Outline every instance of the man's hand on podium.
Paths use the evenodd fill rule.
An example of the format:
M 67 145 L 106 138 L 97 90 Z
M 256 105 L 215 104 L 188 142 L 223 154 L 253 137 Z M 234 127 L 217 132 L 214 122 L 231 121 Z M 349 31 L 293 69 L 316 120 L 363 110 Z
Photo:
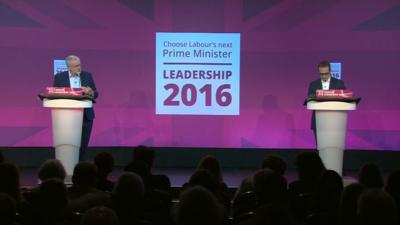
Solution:
M 94 91 L 88 86 L 84 87 L 82 87 L 82 92 L 83 90 L 84 94 L 91 96 L 94 96 Z

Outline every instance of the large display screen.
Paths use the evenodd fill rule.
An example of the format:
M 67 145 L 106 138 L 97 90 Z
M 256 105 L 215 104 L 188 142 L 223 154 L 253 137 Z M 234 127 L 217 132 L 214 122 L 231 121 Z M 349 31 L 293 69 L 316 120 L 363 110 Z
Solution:
M 0 1 L 0 88 L 2 92 L 0 108 L 0 146 L 52 146 L 51 113 L 37 98 L 37 94 L 52 85 L 55 69 L 54 63 L 73 53 L 81 58 L 82 70 L 92 72 L 99 94 L 95 108 L 95 117 L 90 146 L 131 146 L 141 144 L 160 147 L 274 148 L 315 148 L 315 140 L 310 128 L 311 113 L 303 105 L 309 83 L 319 77 L 317 67 L 318 61 L 327 60 L 336 63 L 334 74 L 344 80 L 346 87 L 362 98 L 357 110 L 348 114 L 347 149 L 382 150 L 400 150 L 400 76 L 399 72 L 400 48 L 400 4 L 396 1 L 378 1 L 374 0 L 356 1 L 285 1 L 281 0 L 269 1 L 247 0 L 232 1 L 216 0 L 168 0 L 164 1 L 146 0 L 65 1 L 61 0 L 35 1 L 31 0 L 13 1 Z

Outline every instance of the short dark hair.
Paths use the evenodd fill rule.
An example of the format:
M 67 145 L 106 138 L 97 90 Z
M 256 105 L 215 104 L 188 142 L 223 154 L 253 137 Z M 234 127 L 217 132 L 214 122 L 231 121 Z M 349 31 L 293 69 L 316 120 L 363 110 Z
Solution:
M 144 162 L 151 168 L 153 167 L 153 163 L 155 158 L 155 154 L 154 150 L 153 150 L 148 147 L 143 145 L 138 145 L 140 146 L 135 147 L 133 153 L 133 161 L 140 161 Z
M 271 155 L 267 156 L 262 160 L 262 162 L 261 169 L 266 169 L 266 168 L 270 169 L 276 173 L 283 176 L 287 168 L 286 162 L 281 158 L 277 156 Z
M 362 224 L 368 225 L 387 224 L 397 224 L 397 215 L 396 204 L 392 197 L 386 192 L 379 188 L 369 188 L 364 191 L 358 198 L 358 215 Z
M 203 169 L 207 170 L 216 178 L 218 182 L 223 182 L 222 174 L 219 161 L 218 160 L 215 156 L 209 155 L 207 155 L 200 160 L 197 166 L 197 168 L 198 170 Z
M 318 70 L 319 68 L 323 68 L 328 67 L 330 72 L 331 70 L 331 66 L 329 61 L 325 60 L 324 60 L 320 62 L 319 62 L 318 66 Z
M 297 168 L 298 175 L 300 180 L 307 183 L 309 182 L 314 183 L 323 171 L 325 171 L 325 167 L 320 157 L 317 152 L 313 151 L 309 151 L 311 152 L 303 152 L 296 156 L 295 160 L 295 164 Z
M 179 197 L 180 202 L 177 206 L 175 217 L 176 224 L 183 225 L 185 224 L 200 225 L 206 224 L 211 225 L 221 224 L 223 217 L 223 208 L 220 204 L 215 196 L 210 191 L 203 187 L 199 186 L 195 186 L 187 189 L 182 192 Z
M 86 185 L 95 186 L 98 172 L 97 168 L 93 163 L 89 162 L 79 162 L 74 168 L 73 174 L 72 177 L 72 181 L 74 185 Z
M 9 195 L 15 199 L 18 203 L 21 199 L 21 192 L 19 180 L 20 176 L 19 170 L 17 166 L 11 163 L 0 163 L 0 176 L 1 180 L 0 187 L 0 192 L 5 193 Z
M 276 173 L 270 169 L 264 169 L 257 171 L 253 178 L 254 190 L 256 197 L 257 203 L 260 205 L 264 204 L 277 203 L 282 203 L 286 199 L 287 191 L 287 182 L 285 178 L 281 175 Z
M 381 171 L 377 165 L 373 163 L 365 163 L 367 164 L 363 165 L 359 172 L 358 177 L 359 182 L 367 187 L 372 188 L 382 188 L 384 185 L 384 179 L 383 179 Z
M 97 166 L 99 175 L 100 174 L 108 174 L 112 172 L 114 165 L 114 159 L 112 155 L 110 153 L 106 152 L 101 152 L 97 154 L 96 154 L 94 158 L 94 164 Z
M 50 178 L 58 178 L 62 180 L 64 180 L 66 176 L 66 172 L 63 166 L 59 160 L 55 159 L 48 159 L 41 165 L 38 171 L 38 176 L 41 181 L 43 181 Z

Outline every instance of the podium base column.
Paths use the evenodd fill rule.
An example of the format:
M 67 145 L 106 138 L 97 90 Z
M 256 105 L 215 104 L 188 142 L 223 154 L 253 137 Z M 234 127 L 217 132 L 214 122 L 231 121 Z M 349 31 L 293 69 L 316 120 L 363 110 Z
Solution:
M 347 111 L 340 111 L 320 110 L 316 110 L 317 138 L 317 147 L 320 156 L 326 168 L 330 170 L 333 170 L 342 175 L 343 161 L 343 153 L 345 146 L 346 131 L 347 121 Z
M 318 151 L 321 158 L 326 168 L 327 169 L 336 171 L 339 175 L 342 175 L 343 161 L 343 151 L 342 149 L 332 148 L 325 148 L 327 149 L 320 150 Z
M 68 176 L 72 176 L 75 165 L 79 162 L 79 147 L 73 145 L 69 145 L 65 144 L 66 145 L 60 145 L 55 147 L 55 153 L 56 159 L 60 160 L 60 161 L 63 165 L 66 171 L 67 175 Z

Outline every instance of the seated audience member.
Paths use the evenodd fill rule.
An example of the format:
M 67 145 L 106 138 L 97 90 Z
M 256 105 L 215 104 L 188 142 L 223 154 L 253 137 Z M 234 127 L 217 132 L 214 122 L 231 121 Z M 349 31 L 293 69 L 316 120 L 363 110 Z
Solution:
M 13 197 L 17 204 L 22 200 L 22 197 L 20 189 L 19 178 L 19 173 L 18 169 L 14 164 L 8 163 L 1 163 L 0 166 L 0 192 L 3 193 L 7 194 L 12 197 Z
M 140 221 L 140 214 L 142 211 L 142 206 L 144 199 L 145 192 L 145 188 L 141 177 L 134 173 L 127 172 L 120 176 L 115 185 L 112 194 L 112 207 L 115 211 L 118 217 L 121 224 L 138 224 Z
M 243 194 L 244 193 L 250 192 L 254 192 L 254 187 L 253 180 L 250 176 L 249 178 L 244 178 L 241 182 L 238 188 L 235 193 L 234 198 L 235 199 L 239 196 Z
M 72 186 L 68 190 L 68 194 L 67 194 L 69 202 L 68 208 L 69 210 L 83 212 L 92 207 L 96 206 L 100 206 L 109 203 L 109 195 L 101 190 L 96 189 L 97 177 L 97 167 L 93 163 L 87 162 L 79 162 L 74 168 L 72 179 Z
M 396 204 L 398 214 L 396 215 L 400 216 L 400 170 L 397 170 L 390 173 L 387 180 L 387 184 L 385 189 L 387 193 L 391 195 L 391 196 L 394 200 Z M 398 220 L 398 221 L 400 225 L 400 217 Z
M 304 152 L 297 155 L 295 160 L 295 164 L 297 168 L 298 179 L 289 184 L 289 195 L 291 211 L 293 216 L 296 221 L 301 221 L 310 214 L 310 207 L 311 201 L 316 184 L 319 177 L 322 172 L 325 171 L 325 168 L 320 157 L 317 152 Z
M 47 179 L 53 178 L 57 178 L 63 181 L 65 181 L 64 180 L 66 176 L 66 172 L 63 166 L 59 160 L 55 159 L 47 159 L 39 168 L 38 173 L 38 177 L 40 180 L 42 182 Z
M 105 207 L 95 207 L 88 210 L 83 217 L 80 224 L 83 225 L 119 225 L 118 217 L 112 209 Z
M 152 171 L 154 164 L 155 158 L 155 154 L 154 150 L 142 145 L 138 145 L 140 146 L 135 147 L 133 151 L 133 157 L 132 161 L 123 169 L 126 171 L 135 172 L 132 170 L 132 166 L 134 166 L 136 162 L 141 161 L 139 162 L 144 162 L 148 167 L 148 174 L 150 174 L 148 178 L 148 181 L 145 181 L 146 188 L 147 187 L 151 189 L 157 189 L 169 192 L 170 190 L 171 185 L 168 176 L 164 175 L 156 175 L 152 173 Z
M 396 207 L 395 203 L 392 197 L 384 191 L 376 188 L 366 189 L 360 196 L 358 202 L 358 214 L 360 221 L 362 225 L 393 225 L 397 224 L 398 218 Z
M 226 193 L 223 192 L 220 187 L 219 183 L 215 177 L 208 171 L 210 170 L 201 169 L 196 171 L 195 171 L 190 178 L 188 183 L 184 184 L 183 187 L 184 189 L 189 187 L 200 186 L 204 187 L 212 193 L 222 205 L 226 207 L 226 209 L 229 209 L 230 204 L 230 200 Z
M 49 178 L 51 179 L 46 179 L 40 184 L 39 191 L 39 198 L 38 205 L 36 206 L 39 212 L 40 218 L 38 224 L 44 225 L 48 225 L 57 224 L 64 220 L 65 212 L 68 203 L 67 196 L 67 189 L 63 181 L 57 178 Z
M 9 195 L 4 193 L 0 193 L 0 223 L 4 225 L 17 225 L 16 220 L 16 209 L 16 203 L 15 199 L 10 196 Z
M 286 179 L 282 176 L 269 169 L 264 169 L 259 171 L 253 176 L 254 190 L 256 197 L 257 205 L 259 206 L 272 203 L 278 203 L 283 205 L 287 205 L 287 183 Z
M 232 208 L 234 216 L 237 217 L 244 213 L 249 212 L 255 210 L 256 206 L 254 191 L 253 178 L 246 178 L 242 180 L 242 181 L 234 196 Z M 283 176 L 286 170 L 287 166 L 284 160 L 277 156 L 269 155 L 264 158 L 261 163 L 261 169 L 269 169 L 273 171 L 277 174 Z
M 172 203 L 172 197 L 169 193 L 164 190 L 155 187 L 152 179 L 154 176 L 150 172 L 148 165 L 139 159 L 138 161 L 134 161 L 129 164 L 129 171 L 137 174 L 141 177 L 144 184 L 145 194 L 142 208 L 147 214 L 145 219 L 149 220 L 156 224 L 162 223 L 167 224 L 169 220 L 170 215 L 169 214 Z
M 282 176 L 284 176 L 285 173 L 287 168 L 286 162 L 281 158 L 277 156 L 270 155 L 270 156 L 265 157 L 262 161 L 261 169 L 269 169 Z
M 0 152 L 0 163 L 6 162 L 5 161 L 5 160 L 4 156 L 2 152 Z
M 358 181 L 366 187 L 369 188 L 383 188 L 384 184 L 382 175 L 380 169 L 373 163 L 366 163 L 360 170 L 358 176 Z
M 342 193 L 340 205 L 339 210 L 340 210 L 339 215 L 339 224 L 342 225 L 361 225 L 359 219 L 357 215 L 357 203 L 358 199 L 361 194 L 365 189 L 365 188 L 362 184 L 358 183 L 353 183 L 344 188 L 344 189 Z
M 41 183 L 48 179 L 56 178 L 62 180 L 63 182 L 66 176 L 66 172 L 63 166 L 59 160 L 55 159 L 49 159 L 42 163 L 38 170 L 38 177 Z M 37 187 L 30 189 L 24 191 L 23 194 L 24 198 L 30 203 L 35 206 L 36 206 L 40 203 L 39 196 L 39 189 L 40 188 Z
M 239 224 L 255 224 L 291 224 L 291 218 L 289 214 L 288 214 L 287 183 L 286 179 L 281 175 L 277 173 L 270 169 L 264 169 L 257 171 L 253 178 L 254 189 L 256 204 L 255 215 L 248 219 L 243 219 L 243 215 L 239 216 L 240 218 L 234 218 L 236 222 L 244 221 Z M 268 215 L 264 214 L 268 212 Z
M 145 162 L 141 161 L 134 161 L 130 163 L 124 168 L 124 171 L 129 172 L 135 173 L 141 177 L 146 189 L 153 189 L 153 187 L 151 184 L 151 174 L 149 166 Z
M 295 181 L 289 184 L 289 191 L 296 195 L 304 193 L 309 193 L 314 191 L 317 180 L 322 172 L 325 171 L 325 168 L 320 157 L 319 157 L 318 153 L 314 152 L 303 152 L 298 155 L 295 160 L 295 164 L 297 168 L 298 180 Z
M 110 153 L 106 152 L 102 152 L 97 154 L 94 158 L 94 162 L 98 169 L 97 186 L 98 189 L 101 190 L 111 192 L 113 188 L 114 184 L 113 182 L 108 179 L 108 175 L 113 171 L 114 163 L 114 159 L 112 155 Z
M 266 156 L 262 161 L 261 165 L 261 169 L 269 169 L 280 175 L 284 176 L 287 166 L 285 161 L 281 158 L 277 156 L 275 156 L 269 155 L 271 156 Z M 242 180 L 240 185 L 235 194 L 235 198 L 243 193 L 251 191 L 255 190 L 252 182 L 253 182 L 252 178 L 246 178 Z
M 223 207 L 219 204 L 217 200 L 211 192 L 203 187 L 199 186 L 190 187 L 181 193 L 179 199 L 179 203 L 174 214 L 174 217 L 177 225 L 220 225 L 223 220 Z
M 32 205 L 24 199 L 21 193 L 20 183 L 19 178 L 20 176 L 18 168 L 14 164 L 8 163 L 0 163 L 0 193 L 4 193 L 8 195 L 14 199 L 16 203 L 16 208 L 17 212 L 20 216 L 22 224 L 25 224 L 33 218 L 34 214 Z
M 201 170 L 203 169 L 209 171 L 212 176 L 217 180 L 219 188 L 224 192 L 227 192 L 227 186 L 224 182 L 221 170 L 220 164 L 217 158 L 211 155 L 207 155 L 200 160 L 197 166 L 197 170 Z
M 339 206 L 341 195 L 343 188 L 343 182 L 341 176 L 336 172 L 332 170 L 325 170 L 320 176 L 317 182 L 313 197 L 311 203 L 311 207 L 310 214 L 307 218 L 308 224 L 320 224 L 322 223 L 327 225 L 329 224 L 336 225 L 338 221 Z

